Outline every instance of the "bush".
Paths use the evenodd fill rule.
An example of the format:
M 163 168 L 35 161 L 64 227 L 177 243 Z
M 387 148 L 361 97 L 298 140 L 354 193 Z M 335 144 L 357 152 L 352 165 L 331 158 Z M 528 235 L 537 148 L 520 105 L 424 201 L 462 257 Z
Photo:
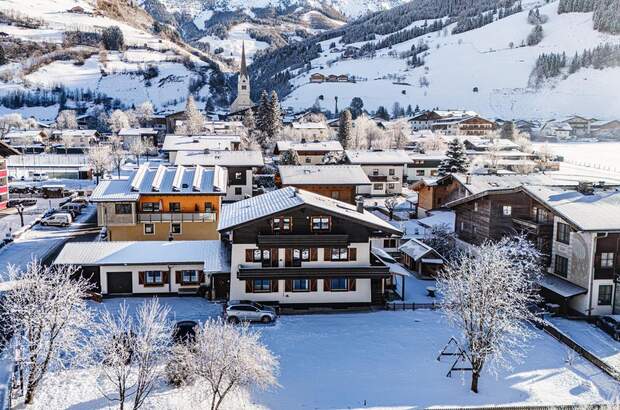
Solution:
M 102 33 L 102 40 L 104 47 L 108 50 L 122 50 L 124 46 L 124 37 L 122 32 L 118 26 L 111 26 L 104 29 Z

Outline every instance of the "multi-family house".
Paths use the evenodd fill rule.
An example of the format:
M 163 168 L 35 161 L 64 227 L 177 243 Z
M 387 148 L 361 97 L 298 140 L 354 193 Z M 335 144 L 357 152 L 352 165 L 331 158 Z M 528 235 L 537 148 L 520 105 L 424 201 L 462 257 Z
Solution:
M 363 208 L 363 204 L 352 205 L 317 194 L 291 187 L 287 187 L 228 205 L 223 209 L 218 231 L 227 236 L 231 248 L 230 298 L 279 303 L 286 307 L 337 306 L 342 307 L 365 306 L 383 303 L 384 287 L 386 280 L 390 281 L 390 268 L 371 254 L 371 238 L 400 235 L 400 231 Z
M 278 141 L 274 149 L 274 155 L 281 155 L 284 151 L 292 150 L 296 152 L 299 158 L 300 163 L 305 164 L 314 165 L 321 164 L 326 154 L 335 153 L 342 153 L 344 150 L 339 141 L 333 140 L 307 142 L 304 140 L 300 142 L 282 141 Z
M 430 111 L 425 111 L 415 115 L 409 119 L 410 124 L 413 131 L 429 130 L 433 129 L 433 125 L 438 122 L 456 119 L 461 119 L 478 116 L 478 115 L 475 111 L 455 110 L 434 110 Z
M 48 135 L 46 131 L 42 130 L 12 130 L 5 134 L 3 138 L 5 143 L 14 147 L 26 147 L 34 145 L 39 145 L 44 143 L 48 139 Z
M 291 123 L 289 132 L 294 139 L 299 140 L 306 140 L 310 141 L 319 140 L 324 140 L 330 136 L 330 130 L 325 122 L 301 122 L 295 121 Z
M 618 283 L 620 271 L 620 192 L 618 188 L 604 185 L 596 187 L 591 183 L 582 183 L 575 188 L 526 185 L 510 189 L 484 192 L 447 204 L 456 214 L 456 233 L 459 239 L 471 244 L 478 244 L 488 239 L 495 240 L 521 232 L 526 234 L 543 254 L 543 264 L 546 272 L 540 282 L 541 292 L 548 301 L 558 304 L 564 312 L 576 312 L 586 315 L 620 314 L 620 287 Z
M 445 153 L 435 152 L 422 153 L 414 152 L 407 153 L 412 161 L 407 164 L 405 173 L 407 181 L 416 181 L 428 177 L 436 177 L 441 163 L 447 158 Z
M 141 140 L 148 146 L 156 147 L 160 142 L 158 138 L 160 132 L 154 128 L 122 128 L 118 133 L 118 135 L 121 139 L 123 143 L 128 147 L 135 143 L 135 141 Z
M 348 162 L 355 165 L 360 165 L 366 173 L 372 184 L 369 188 L 362 191 L 363 194 L 373 196 L 381 196 L 399 194 L 401 193 L 406 176 L 405 171 L 408 164 L 412 163 L 412 160 L 404 150 L 386 150 L 376 151 L 354 150 L 345 151 Z
M 146 162 L 128 179 L 104 180 L 95 188 L 90 200 L 97 205 L 97 217 L 99 226 L 107 228 L 107 239 L 111 241 L 204 240 L 219 239 L 217 228 L 221 207 L 222 198 L 226 193 L 226 170 L 217 166 L 213 169 L 207 169 L 201 166 L 191 167 L 178 166 L 170 167 L 163 165 L 153 169 Z
M 227 151 L 232 151 L 239 150 L 241 142 L 240 135 L 231 134 L 221 135 L 217 134 L 192 136 L 184 135 L 169 134 L 165 137 L 162 149 L 163 153 L 168 156 L 168 159 L 173 163 L 175 162 L 177 153 L 181 151 L 194 152 Z
M 262 153 L 258 151 L 209 151 L 205 152 L 195 151 L 178 151 L 174 160 L 176 165 L 185 166 L 201 166 L 211 168 L 218 166 L 227 170 L 227 190 L 223 200 L 227 202 L 237 201 L 249 197 L 253 196 L 253 182 L 254 174 L 256 169 L 264 166 L 264 161 Z
M 98 142 L 101 136 L 97 130 L 89 129 L 65 129 L 52 131 L 51 138 L 63 144 L 65 148 L 72 148 L 85 149 Z
M 3 142 L 0 142 L 0 209 L 6 209 L 9 198 L 8 181 L 8 177 L 7 158 L 11 156 L 18 155 L 21 153 Z
M 352 204 L 355 204 L 356 196 L 372 184 L 363 169 L 358 165 L 313 165 L 285 166 L 281 165 L 279 167 L 280 180 L 282 187 L 292 186 L 329 197 L 338 200 Z

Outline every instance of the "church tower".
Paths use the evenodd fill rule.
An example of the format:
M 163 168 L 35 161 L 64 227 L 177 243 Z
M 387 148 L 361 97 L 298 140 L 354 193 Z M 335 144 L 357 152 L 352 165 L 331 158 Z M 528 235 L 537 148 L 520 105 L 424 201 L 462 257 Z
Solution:
M 230 112 L 232 113 L 236 112 L 250 108 L 254 105 L 250 97 L 250 82 L 248 73 L 247 69 L 245 53 L 245 46 L 243 42 L 242 46 L 241 65 L 238 81 L 238 93 L 236 98 L 232 104 L 230 108 Z

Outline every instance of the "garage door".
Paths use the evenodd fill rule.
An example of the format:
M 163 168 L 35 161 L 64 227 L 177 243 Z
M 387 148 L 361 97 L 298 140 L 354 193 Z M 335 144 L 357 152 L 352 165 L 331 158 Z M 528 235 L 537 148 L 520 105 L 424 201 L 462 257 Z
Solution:
M 108 294 L 132 294 L 132 272 L 107 272 L 108 286 Z

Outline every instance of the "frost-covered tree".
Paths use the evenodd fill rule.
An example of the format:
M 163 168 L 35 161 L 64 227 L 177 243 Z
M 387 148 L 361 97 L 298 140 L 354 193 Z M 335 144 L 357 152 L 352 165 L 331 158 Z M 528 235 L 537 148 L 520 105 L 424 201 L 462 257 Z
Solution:
M 141 156 L 146 153 L 148 148 L 144 142 L 141 138 L 135 138 L 129 146 L 129 150 L 130 154 L 135 156 L 137 164 L 138 166 L 140 163 L 140 156 Z
M 245 111 L 242 121 L 243 125 L 250 131 L 254 131 L 256 127 L 256 123 L 252 109 L 249 109 Z
M 267 130 L 268 137 L 271 141 L 275 141 L 275 140 L 282 129 L 282 116 L 280 104 L 279 100 L 278 95 L 276 91 L 272 91 L 269 107 L 269 114 L 266 132 Z
M 392 142 L 391 146 L 396 149 L 403 149 L 407 145 L 408 141 L 408 137 L 411 129 L 408 122 L 405 118 L 399 118 L 392 123 L 392 127 L 391 131 L 392 135 Z
M 294 150 L 290 149 L 283 152 L 282 152 L 279 163 L 282 165 L 299 165 L 300 161 L 298 153 Z
M 117 171 L 118 179 L 120 176 L 121 168 L 125 161 L 126 161 L 127 155 L 125 151 L 121 140 L 119 136 L 115 136 L 111 138 L 110 151 L 110 163 L 111 167 Z
M 345 152 L 341 152 L 333 151 L 325 154 L 320 162 L 324 165 L 337 165 L 346 163 L 346 157 L 344 153 Z
M 267 123 L 269 119 L 269 109 L 270 111 L 269 102 L 269 97 L 267 91 L 263 90 L 260 97 L 260 101 L 258 107 L 256 122 L 256 127 L 260 132 L 267 133 Z
M 352 128 L 352 117 L 351 113 L 347 108 L 341 112 L 339 119 L 339 127 L 338 131 L 337 138 L 345 150 L 351 148 Z
M 358 118 L 364 111 L 364 104 L 363 100 L 359 97 L 354 97 L 351 102 L 349 107 L 352 117 L 354 120 Z
M 421 143 L 421 148 L 426 152 L 431 152 L 444 151 L 447 149 L 447 145 L 444 140 L 444 139 L 437 135 L 433 134 L 433 135 L 429 137 L 424 139 Z
M 527 342 L 533 335 L 529 321 L 538 320 L 528 308 L 539 301 L 536 285 L 540 270 L 538 260 L 540 255 L 533 245 L 522 238 L 507 238 L 497 243 L 485 243 L 469 254 L 464 254 L 449 264 L 438 274 L 437 281 L 438 290 L 443 296 L 442 309 L 449 321 L 460 330 L 467 356 L 472 366 L 471 390 L 477 393 L 479 389 L 479 379 L 485 367 L 491 371 L 504 367 L 510 367 L 512 361 L 522 359 Z
M 149 123 L 152 118 L 154 114 L 154 108 L 153 104 L 149 101 L 145 101 L 136 108 L 135 112 L 141 126 L 145 126 Z
M 121 110 L 117 109 L 112 112 L 109 118 L 109 127 L 112 132 L 117 133 L 122 129 L 130 127 L 130 123 L 129 118 L 127 114 Z
M 111 151 L 110 146 L 98 145 L 96 146 L 92 146 L 88 151 L 87 158 L 89 165 L 93 171 L 93 172 L 96 177 L 96 181 L 98 185 L 100 178 L 106 171 L 110 169 L 111 163 Z
M 62 110 L 58 115 L 56 121 L 57 128 L 62 129 L 77 129 L 78 127 L 76 115 L 75 111 L 71 110 Z
M 186 118 L 179 130 L 180 134 L 193 135 L 197 135 L 203 132 L 205 128 L 205 119 L 201 112 L 197 108 L 195 101 L 192 95 L 190 95 L 187 100 L 185 110 L 185 116 Z
M 394 195 L 389 197 L 384 200 L 384 206 L 388 212 L 389 218 L 389 220 L 393 220 L 394 212 L 395 210 L 398 206 L 400 202 L 398 196 Z
M 62 133 L 60 137 L 60 139 L 62 143 L 64 148 L 65 154 L 68 154 L 68 149 L 72 146 L 73 140 L 73 136 L 66 133 Z
M 442 161 L 438 169 L 439 175 L 445 175 L 449 173 L 464 173 L 468 171 L 469 161 L 466 154 L 464 145 L 456 137 L 453 140 L 449 142 L 446 154 L 447 158 Z
M 452 260 L 455 255 L 455 237 L 449 226 L 445 222 L 437 225 L 433 225 L 430 230 L 426 231 L 422 241 L 440 254 L 447 260 Z
M 279 368 L 279 364 L 277 359 L 260 340 L 258 332 L 253 331 L 247 326 L 237 326 L 226 323 L 220 320 L 210 320 L 197 329 L 195 343 L 185 344 L 176 349 L 176 355 L 177 361 L 181 362 L 183 370 L 191 377 L 187 379 L 206 387 L 205 398 L 208 402 L 208 409 L 215 410 L 220 408 L 230 392 L 240 388 L 264 390 L 277 385 L 277 376 Z
M 78 275 L 76 268 L 68 266 L 45 266 L 37 261 L 32 261 L 22 270 L 10 265 L 6 277 L 7 283 L 13 284 L 9 290 L 4 293 L 1 312 L 2 334 L 6 336 L 14 335 L 16 364 L 25 386 L 25 404 L 32 404 L 48 371 L 72 365 L 71 361 L 82 349 L 85 332 L 91 327 L 92 313 L 85 300 L 93 285 Z

